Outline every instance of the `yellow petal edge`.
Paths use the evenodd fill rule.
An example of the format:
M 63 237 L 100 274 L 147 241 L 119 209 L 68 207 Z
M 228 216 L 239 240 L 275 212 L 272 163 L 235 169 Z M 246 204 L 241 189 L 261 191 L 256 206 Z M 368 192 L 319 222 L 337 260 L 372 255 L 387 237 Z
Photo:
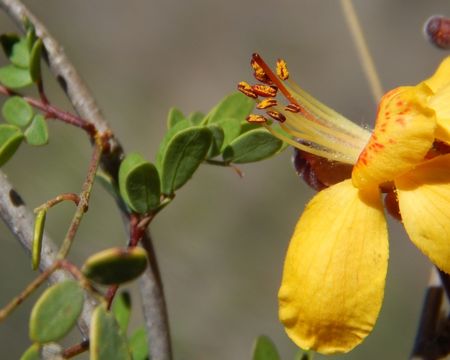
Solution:
M 395 180 L 400 210 L 405 228 L 411 240 L 422 252 L 430 258 L 433 263 L 446 273 L 450 273 L 450 155 L 444 155 L 425 162 L 412 171 Z
M 289 337 L 299 346 L 304 349 L 311 349 L 324 354 L 348 352 L 362 341 L 371 331 L 377 319 L 383 298 L 388 259 L 388 235 L 379 190 L 375 187 L 359 191 L 352 185 L 351 180 L 346 180 L 318 193 L 307 206 L 297 225 L 291 240 L 285 262 L 282 283 L 279 292 L 279 315 Z

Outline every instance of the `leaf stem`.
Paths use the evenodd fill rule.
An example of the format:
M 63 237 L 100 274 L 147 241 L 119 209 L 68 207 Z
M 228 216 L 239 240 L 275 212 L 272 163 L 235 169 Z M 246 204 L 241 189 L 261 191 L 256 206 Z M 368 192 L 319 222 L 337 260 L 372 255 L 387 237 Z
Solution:
M 94 137 L 97 131 L 95 126 L 90 122 L 78 116 L 62 110 L 48 103 L 47 98 L 41 94 L 41 100 L 26 96 L 18 92 L 12 90 L 0 84 L 0 94 L 8 96 L 18 96 L 22 98 L 29 104 L 35 108 L 43 112 L 45 117 L 48 119 L 56 119 L 84 130 L 88 133 L 90 137 Z

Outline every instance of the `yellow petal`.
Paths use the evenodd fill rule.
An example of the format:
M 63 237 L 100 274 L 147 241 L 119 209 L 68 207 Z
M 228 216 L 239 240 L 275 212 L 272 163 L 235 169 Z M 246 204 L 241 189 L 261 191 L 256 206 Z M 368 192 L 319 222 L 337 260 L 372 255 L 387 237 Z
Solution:
M 379 106 L 375 128 L 367 145 L 360 155 L 352 174 L 353 184 L 359 188 L 376 185 L 392 180 L 397 176 L 409 170 L 422 160 L 433 144 L 436 124 L 434 112 L 425 106 L 425 102 L 429 94 L 429 89 L 422 84 L 415 87 L 401 87 L 393 90 L 384 95 Z
M 450 56 L 443 60 L 438 68 L 434 74 L 428 79 L 423 82 L 431 89 L 431 91 L 435 94 L 450 84 Z
M 279 315 L 290 338 L 303 349 L 311 349 L 325 354 L 347 352 L 360 343 L 371 331 L 375 323 L 382 303 L 388 258 L 387 231 L 379 190 L 375 188 L 359 190 L 352 186 L 351 180 L 346 180 L 318 193 L 308 205 L 297 225 L 291 240 L 285 262 L 282 283 L 279 292 Z
M 450 84 L 444 87 L 438 91 L 435 95 L 431 96 L 428 102 L 429 107 L 433 109 L 436 113 L 437 127 L 435 137 L 438 139 L 447 143 L 450 143 Z M 448 80 L 450 81 L 450 77 Z
M 445 272 L 450 274 L 450 155 L 443 155 L 435 158 L 422 164 L 412 171 L 395 180 L 400 210 L 405 228 L 410 238 L 419 249 L 430 258 L 432 262 Z

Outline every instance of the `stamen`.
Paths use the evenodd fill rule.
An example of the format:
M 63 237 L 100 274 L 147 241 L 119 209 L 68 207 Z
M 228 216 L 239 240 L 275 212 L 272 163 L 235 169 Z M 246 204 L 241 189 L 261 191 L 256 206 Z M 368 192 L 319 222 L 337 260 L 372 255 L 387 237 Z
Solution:
M 237 89 L 244 94 L 249 97 L 254 98 L 256 99 L 257 97 L 256 93 L 253 90 L 252 86 L 249 84 L 243 81 L 241 81 L 238 85 Z
M 278 59 L 277 62 L 276 66 L 276 70 L 278 77 L 282 80 L 287 80 L 289 77 L 289 71 L 288 71 L 286 62 L 282 59 Z
M 286 121 L 286 117 L 281 113 L 277 111 L 271 110 L 270 110 L 266 112 L 266 113 L 275 120 L 281 123 L 284 123 L 282 122 Z
M 268 99 L 264 99 L 258 104 L 257 104 L 256 108 L 261 109 L 266 109 L 270 107 L 278 105 L 277 104 L 277 100 L 272 98 L 266 98 Z
M 251 114 L 247 116 L 246 120 L 250 123 L 266 123 L 268 121 L 264 116 L 256 114 Z
M 258 95 L 264 97 L 275 97 L 278 89 L 275 86 L 271 85 L 265 85 L 257 84 L 252 87 L 253 92 Z
M 259 81 L 266 84 L 270 85 L 273 83 L 272 82 L 264 71 L 262 67 L 253 59 L 251 61 L 251 65 L 254 71 L 254 77 Z
M 297 106 L 299 105 L 294 104 L 290 104 L 285 107 L 285 110 L 293 113 L 297 113 L 301 111 L 301 107 Z

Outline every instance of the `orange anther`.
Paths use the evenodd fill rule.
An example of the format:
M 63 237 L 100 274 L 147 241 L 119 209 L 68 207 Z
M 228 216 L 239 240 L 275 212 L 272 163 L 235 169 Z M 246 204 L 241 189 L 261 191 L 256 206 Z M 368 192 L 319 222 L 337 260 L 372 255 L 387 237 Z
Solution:
M 293 103 L 290 104 L 285 107 L 285 110 L 293 113 L 297 113 L 301 111 L 302 109 L 299 105 L 295 104 L 291 104 Z
M 283 122 L 286 120 L 286 117 L 281 113 L 277 111 L 269 110 L 271 111 L 267 111 L 266 113 L 275 120 L 282 123 Z
M 272 82 L 265 72 L 263 68 L 253 59 L 251 61 L 251 65 L 254 71 L 254 76 L 257 80 L 266 84 L 272 84 Z
M 266 98 L 268 99 L 264 99 L 259 103 L 258 103 L 256 107 L 259 109 L 266 109 L 270 107 L 278 105 L 277 104 L 277 100 L 272 98 Z
M 250 123 L 263 123 L 267 122 L 267 120 L 264 116 L 255 114 L 251 114 L 247 116 L 246 120 Z
M 277 62 L 276 67 L 276 71 L 277 75 L 281 80 L 285 80 L 289 78 L 289 71 L 288 71 L 286 62 L 282 59 L 278 59 Z
M 272 86 L 266 85 L 257 84 L 253 86 L 252 89 L 254 92 L 256 94 L 263 97 L 275 97 L 277 93 L 277 88 L 274 86 Z
M 237 89 L 244 94 L 249 97 L 253 98 L 257 98 L 257 94 L 253 91 L 253 89 L 251 85 L 243 81 L 239 83 Z

